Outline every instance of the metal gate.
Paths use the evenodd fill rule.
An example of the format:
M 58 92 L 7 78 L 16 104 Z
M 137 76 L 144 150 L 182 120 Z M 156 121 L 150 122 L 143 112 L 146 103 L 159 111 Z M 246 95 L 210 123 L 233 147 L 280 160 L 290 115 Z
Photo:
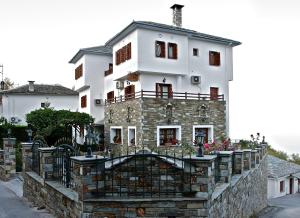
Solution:
M 40 155 L 38 149 L 42 147 L 48 147 L 48 146 L 45 142 L 40 139 L 37 139 L 32 142 L 32 149 L 31 166 L 31 170 L 37 173 L 38 174 L 40 174 Z

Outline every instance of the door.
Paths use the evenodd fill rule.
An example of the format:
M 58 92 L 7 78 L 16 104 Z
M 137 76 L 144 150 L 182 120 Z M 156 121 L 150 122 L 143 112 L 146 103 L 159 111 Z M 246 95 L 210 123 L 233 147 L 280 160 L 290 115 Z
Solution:
M 171 84 L 167 84 L 157 83 L 156 86 L 156 96 L 162 98 L 166 99 L 168 98 L 172 98 L 173 95 L 172 86 Z
M 293 189 L 294 179 L 292 178 L 290 178 L 289 183 L 290 190 L 290 194 L 293 194 Z
M 125 88 L 125 100 L 127 100 L 135 98 L 135 87 L 134 85 L 130 85 L 126 87 Z
M 219 90 L 219 88 L 215 87 L 210 87 L 210 99 L 213 100 L 218 100 Z

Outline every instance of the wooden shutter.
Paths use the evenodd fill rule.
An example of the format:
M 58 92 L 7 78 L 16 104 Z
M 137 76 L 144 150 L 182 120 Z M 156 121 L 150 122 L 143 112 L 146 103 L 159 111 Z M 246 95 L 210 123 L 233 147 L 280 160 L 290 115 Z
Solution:
M 177 44 L 172 44 L 174 45 L 173 49 L 174 59 L 177 59 L 178 57 L 178 49 Z
M 210 87 L 210 99 L 213 100 L 218 100 L 218 94 L 219 96 L 218 91 L 219 89 L 216 87 Z
M 220 52 L 213 51 L 209 51 L 209 64 L 213 66 L 220 66 Z
M 82 96 L 81 99 L 81 108 L 85 108 L 87 105 L 87 96 L 85 95 L 86 96 Z
M 127 53 L 127 60 L 130 60 L 131 58 L 131 43 L 129 43 L 129 45 L 128 43 L 126 47 L 127 49 L 126 48 Z
M 78 66 L 75 70 L 75 80 L 79 79 L 83 74 L 83 65 L 82 64 Z
M 171 98 L 173 97 L 172 85 L 170 83 L 168 86 L 168 97 Z
M 115 64 L 118 65 L 119 63 L 118 57 L 119 55 L 117 50 L 115 53 Z
M 161 56 L 159 57 L 165 58 L 166 56 L 166 48 L 164 47 L 166 47 L 164 42 L 162 42 L 160 46 L 161 46 Z

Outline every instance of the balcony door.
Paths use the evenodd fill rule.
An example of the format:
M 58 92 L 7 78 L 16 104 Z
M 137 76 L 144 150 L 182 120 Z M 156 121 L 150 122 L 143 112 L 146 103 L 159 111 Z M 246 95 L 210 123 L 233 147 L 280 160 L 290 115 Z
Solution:
M 210 99 L 213 100 L 218 100 L 219 90 L 219 88 L 215 87 L 210 87 Z
M 127 100 L 135 98 L 135 87 L 134 85 L 130 85 L 126 87 L 125 88 L 125 100 Z
M 162 98 L 166 99 L 171 98 L 172 98 L 173 94 L 172 89 L 172 84 L 156 83 L 156 96 Z

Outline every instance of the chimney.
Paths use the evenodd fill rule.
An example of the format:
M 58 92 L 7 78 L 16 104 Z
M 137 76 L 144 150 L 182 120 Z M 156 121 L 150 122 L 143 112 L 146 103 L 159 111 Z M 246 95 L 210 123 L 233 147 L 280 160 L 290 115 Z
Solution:
M 34 92 L 34 82 L 36 81 L 28 81 L 29 85 L 29 89 L 28 87 L 29 92 Z
M 175 4 L 170 8 L 173 9 L 173 25 L 175 25 L 177 27 L 181 27 L 182 25 L 182 8 L 185 6 L 183 5 Z

